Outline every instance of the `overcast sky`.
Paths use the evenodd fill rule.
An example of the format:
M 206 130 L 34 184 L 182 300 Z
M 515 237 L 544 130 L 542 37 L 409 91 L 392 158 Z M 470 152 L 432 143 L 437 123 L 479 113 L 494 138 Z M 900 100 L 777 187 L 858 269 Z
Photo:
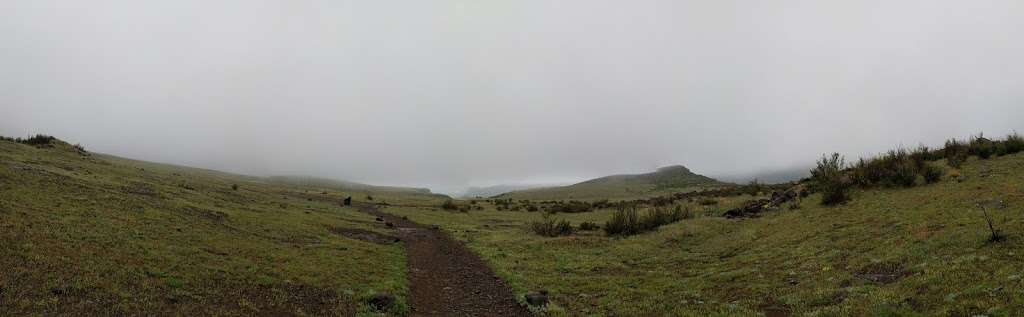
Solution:
M 255 0 L 89 1 L 0 0 L 0 135 L 47 133 L 109 154 L 259 175 L 306 174 L 380 184 L 427 186 L 441 191 L 508 182 L 562 182 L 609 174 L 647 171 L 663 165 L 682 164 L 703 175 L 732 175 L 807 165 L 825 152 L 838 151 L 850 157 L 880 152 L 897 145 L 937 144 L 946 138 L 981 132 L 1001 136 L 1024 126 L 1024 0 L 686 1 L 521 0 L 513 1 L 259 1 Z

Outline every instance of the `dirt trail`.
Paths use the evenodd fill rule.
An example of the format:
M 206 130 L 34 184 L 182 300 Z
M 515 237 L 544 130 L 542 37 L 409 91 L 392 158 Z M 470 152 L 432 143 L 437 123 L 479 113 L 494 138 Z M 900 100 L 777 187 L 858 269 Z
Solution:
M 529 311 L 515 301 L 511 288 L 506 284 L 476 255 L 470 251 L 461 243 L 452 239 L 442 231 L 391 215 L 381 211 L 374 204 L 355 204 L 361 211 L 381 217 L 395 226 L 399 237 L 404 243 L 408 259 L 410 282 L 412 316 L 530 316 Z

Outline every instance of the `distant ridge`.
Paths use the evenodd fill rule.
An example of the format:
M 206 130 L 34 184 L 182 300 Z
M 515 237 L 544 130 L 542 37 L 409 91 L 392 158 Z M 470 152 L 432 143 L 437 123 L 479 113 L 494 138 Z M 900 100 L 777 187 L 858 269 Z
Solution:
M 542 200 L 578 199 L 583 200 L 606 199 L 622 199 L 644 197 L 677 192 L 697 190 L 703 188 L 729 185 L 715 179 L 694 173 L 683 165 L 673 165 L 660 168 L 650 173 L 612 175 L 593 179 L 567 186 L 522 190 L 512 192 L 498 196 L 502 198 Z
M 460 197 L 469 198 L 475 198 L 479 197 L 484 198 L 488 198 L 515 191 L 554 187 L 565 185 L 564 184 L 508 184 L 480 187 L 470 187 L 460 195 Z
M 310 187 L 322 188 L 343 191 L 365 193 L 387 193 L 410 194 L 446 197 L 445 195 L 432 193 L 430 189 L 424 188 L 401 187 L 389 186 L 381 186 L 371 185 L 347 181 L 324 178 L 304 176 L 272 176 L 267 178 L 268 181 L 281 184 Z

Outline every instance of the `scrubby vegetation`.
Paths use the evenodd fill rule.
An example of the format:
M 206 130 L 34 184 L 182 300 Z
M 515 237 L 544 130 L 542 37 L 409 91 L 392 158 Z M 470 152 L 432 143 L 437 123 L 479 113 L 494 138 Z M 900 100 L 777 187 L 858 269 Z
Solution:
M 811 171 L 812 175 L 812 182 L 810 186 L 811 190 L 822 194 L 822 204 L 829 205 L 835 205 L 843 203 L 850 199 L 851 182 L 843 173 L 844 160 L 837 152 L 829 156 L 824 156 L 817 163 L 816 168 Z
M 555 219 L 546 217 L 543 221 L 531 223 L 531 230 L 536 234 L 549 237 L 554 237 L 566 235 L 571 235 L 574 231 L 574 229 L 569 221 L 565 220 L 556 221 Z
M 41 134 L 35 134 L 37 135 L 30 136 L 26 138 L 10 138 L 4 137 L 3 140 L 24 144 L 36 146 L 47 145 L 51 144 L 53 141 L 57 140 L 55 137 L 47 135 Z
M 1003 140 L 990 140 L 980 134 L 965 141 L 954 139 L 947 140 L 942 149 L 932 149 L 922 146 L 912 150 L 897 148 L 877 157 L 866 159 L 862 158 L 848 167 L 839 154 L 823 157 L 812 171 L 811 189 L 823 194 L 822 203 L 828 205 L 839 204 L 849 200 L 849 191 L 852 186 L 863 188 L 886 187 L 912 187 L 922 184 L 932 184 L 941 180 L 946 170 L 933 162 L 944 159 L 951 168 L 960 168 L 970 155 L 982 159 L 1018 153 L 1024 150 L 1024 139 L 1014 132 Z
M 654 230 L 661 226 L 679 221 L 685 218 L 685 214 L 682 209 L 678 209 L 670 211 L 665 208 L 656 207 L 648 209 L 646 213 L 640 213 L 636 207 L 622 207 L 617 210 L 609 221 L 604 226 L 605 233 L 611 236 L 628 236 Z
M 443 202 L 440 207 L 444 210 L 453 211 L 457 210 L 459 207 L 453 200 L 449 199 Z
M 587 221 L 583 221 L 585 222 L 580 223 L 579 228 L 580 231 L 591 231 L 600 229 L 600 225 L 596 224 L 598 223 Z

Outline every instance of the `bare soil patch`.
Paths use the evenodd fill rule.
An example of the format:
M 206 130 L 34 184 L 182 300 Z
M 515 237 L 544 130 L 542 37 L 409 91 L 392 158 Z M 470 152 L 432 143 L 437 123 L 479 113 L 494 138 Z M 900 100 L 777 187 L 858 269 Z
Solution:
M 394 224 L 400 238 L 405 244 L 409 266 L 412 316 L 530 316 L 529 311 L 517 302 L 510 287 L 493 272 L 482 259 L 470 251 L 461 243 L 453 239 L 443 232 L 381 211 L 374 205 L 360 204 L 356 206 L 362 211 L 381 217 L 387 222 Z

